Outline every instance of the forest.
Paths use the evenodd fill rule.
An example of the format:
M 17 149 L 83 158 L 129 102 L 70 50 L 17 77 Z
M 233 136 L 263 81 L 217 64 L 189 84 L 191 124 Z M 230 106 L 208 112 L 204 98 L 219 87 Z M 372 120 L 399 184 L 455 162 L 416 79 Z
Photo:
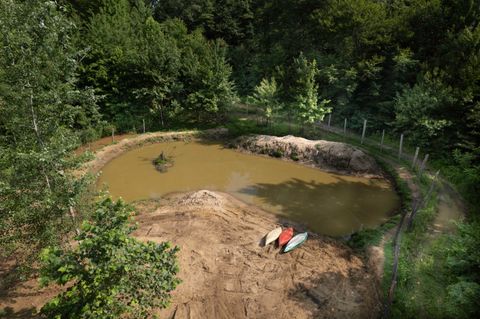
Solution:
M 32 265 L 43 261 L 42 277 L 45 282 L 65 283 L 73 279 L 82 282 L 111 276 L 105 260 L 95 261 L 102 270 L 87 274 L 91 268 L 79 269 L 75 260 L 97 260 L 95 249 L 123 253 L 132 264 L 137 256 L 149 255 L 152 262 L 171 270 L 170 276 L 154 273 L 162 284 L 152 285 L 143 277 L 148 270 L 137 267 L 138 283 L 126 283 L 122 288 L 126 294 L 141 289 L 148 291 L 144 297 L 133 293 L 124 305 L 108 289 L 92 298 L 92 291 L 77 290 L 71 299 L 64 295 L 49 303 L 42 311 L 49 318 L 114 318 L 126 311 L 136 318 L 144 318 L 150 307 L 166 306 L 168 298 L 164 291 L 172 291 L 178 283 L 174 258 L 177 249 L 162 245 L 160 258 L 153 247 L 128 243 L 130 207 L 106 199 L 98 203 L 93 176 L 77 177 L 75 172 L 86 159 L 74 152 L 80 146 L 114 133 L 140 132 L 143 124 L 150 132 L 235 125 L 234 113 L 238 105 L 256 107 L 266 122 L 294 121 L 303 128 L 323 120 L 328 113 L 339 123 L 348 117 L 350 129 L 360 131 L 366 118 L 372 131 L 406 135 L 410 146 L 418 146 L 430 155 L 430 165 L 441 173 L 463 197 L 467 211 L 465 220 L 457 224 L 457 232 L 445 237 L 435 246 L 429 280 L 442 273 L 429 299 L 415 303 L 399 294 L 393 306 L 393 317 L 472 318 L 479 314 L 480 282 L 480 45 L 480 3 L 475 0 L 98 0 L 1 0 L 0 9 L 0 259 L 15 262 L 15 278 L 27 278 L 38 271 Z M 58 246 L 73 233 L 92 240 L 81 245 L 76 252 L 64 253 Z M 429 315 L 422 312 L 426 303 L 435 304 Z M 94 302 L 103 298 L 113 301 L 100 306 Z M 160 301 L 150 301 L 154 294 L 163 294 Z M 111 235 L 93 239 L 107 232 Z M 9 286 L 7 279 L 0 288 Z M 94 218 L 90 224 L 81 221 Z

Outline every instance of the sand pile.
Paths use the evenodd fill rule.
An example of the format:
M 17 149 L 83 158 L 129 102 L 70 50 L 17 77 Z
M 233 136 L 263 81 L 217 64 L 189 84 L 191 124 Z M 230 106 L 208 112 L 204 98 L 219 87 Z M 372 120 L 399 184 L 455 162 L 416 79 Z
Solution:
M 173 303 L 171 307 L 160 312 L 161 318 L 370 318 L 378 316 L 380 308 L 373 275 L 368 272 L 361 259 L 354 255 L 350 249 L 336 242 L 312 234 L 304 245 L 290 253 L 282 254 L 274 246 L 262 247 L 260 243 L 263 235 L 278 225 L 292 224 L 245 204 L 226 194 L 204 191 L 174 195 L 151 212 L 143 212 L 136 218 L 140 228 L 134 233 L 139 239 L 160 242 L 168 240 L 182 249 L 179 254 L 180 272 L 179 276 L 183 281 L 174 293 Z
M 312 165 L 321 169 L 348 174 L 372 176 L 373 175 L 381 175 L 382 171 L 373 158 L 362 151 L 350 145 L 344 143 L 319 140 L 309 140 L 301 137 L 289 136 L 280 137 L 264 135 L 250 135 L 237 138 L 232 144 L 237 148 L 258 154 L 266 154 L 271 156 L 287 158 L 293 160 Z
M 279 318 L 377 318 L 380 311 L 376 280 L 360 258 L 347 247 L 335 241 L 312 234 L 303 246 L 284 255 L 275 246 L 261 247 L 262 236 L 278 225 L 297 227 L 297 231 L 305 231 L 299 227 L 253 206 L 247 205 L 226 194 L 207 191 L 200 191 L 186 194 L 177 194 L 161 200 L 137 203 L 139 214 L 136 218 L 139 227 L 134 234 L 138 239 L 158 242 L 169 241 L 181 248 L 179 253 L 180 277 L 183 281 L 174 292 L 172 306 L 159 312 L 160 318 Z M 6 294 L 0 294 L 0 308 L 8 307 L 15 318 L 34 318 L 33 313 L 61 290 L 55 286 L 39 289 L 37 280 L 33 279 L 15 287 Z

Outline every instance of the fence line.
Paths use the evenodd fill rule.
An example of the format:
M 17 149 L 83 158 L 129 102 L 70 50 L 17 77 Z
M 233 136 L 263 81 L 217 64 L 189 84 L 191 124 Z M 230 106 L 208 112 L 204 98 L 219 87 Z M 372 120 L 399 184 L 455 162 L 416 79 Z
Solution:
M 385 146 L 385 129 L 382 130 L 381 140 L 379 144 L 374 140 L 366 137 L 367 124 L 367 120 L 364 118 L 361 138 L 353 132 L 349 132 L 348 136 L 351 138 L 359 139 L 361 145 L 365 144 L 370 146 L 379 147 L 382 152 L 385 151 L 389 152 L 392 157 L 396 155 L 398 160 L 406 159 L 407 161 L 412 163 L 411 166 L 415 173 L 416 165 L 420 151 L 420 147 L 416 146 L 414 157 L 403 151 L 404 133 L 400 134 L 400 138 L 398 148 L 398 154 L 395 155 L 396 150 L 393 145 Z M 395 289 L 397 284 L 398 272 L 398 266 L 400 255 L 401 239 L 407 217 L 408 211 L 403 211 L 392 242 L 393 248 L 393 261 L 391 281 L 389 290 L 384 303 L 384 310 L 383 317 L 387 319 L 390 315 L 390 311 L 394 298 Z M 434 176 L 427 193 L 425 197 L 417 199 L 412 205 L 412 210 L 407 222 L 406 231 L 410 231 L 417 213 L 427 202 L 434 188 L 439 172 L 438 170 Z M 331 125 L 331 115 L 330 113 L 327 127 L 323 123 L 319 123 L 320 127 L 325 130 L 333 133 L 340 134 L 341 129 Z M 425 154 L 417 172 L 417 176 L 422 176 L 426 168 L 429 154 Z M 343 136 L 347 137 L 347 118 L 344 117 Z

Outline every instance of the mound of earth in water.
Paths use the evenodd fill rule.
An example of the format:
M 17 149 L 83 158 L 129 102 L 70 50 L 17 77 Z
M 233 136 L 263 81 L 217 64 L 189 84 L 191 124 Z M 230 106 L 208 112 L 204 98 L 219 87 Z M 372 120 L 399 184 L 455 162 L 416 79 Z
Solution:
M 161 318 L 354 318 L 366 318 L 379 317 L 380 307 L 374 275 L 369 272 L 362 260 L 347 247 L 335 241 L 312 234 L 304 245 L 290 253 L 282 254 L 278 248 L 272 245 L 265 247 L 261 246 L 262 237 L 269 231 L 279 225 L 295 227 L 296 231 L 305 231 L 302 228 L 244 203 L 227 194 L 205 191 L 183 194 L 177 194 L 159 202 L 147 202 L 136 204 L 140 214 L 136 217 L 139 227 L 135 234 L 139 239 L 158 242 L 169 241 L 180 247 L 179 259 L 181 283 L 173 294 L 172 306 L 159 312 Z
M 350 145 L 344 143 L 319 140 L 310 140 L 303 138 L 289 135 L 282 137 L 263 135 L 250 135 L 237 138 L 233 143 L 235 148 L 258 154 L 264 154 L 276 157 L 288 158 L 295 161 L 299 161 L 326 170 L 349 174 L 362 175 L 382 175 L 382 171 L 374 159 L 362 151 Z

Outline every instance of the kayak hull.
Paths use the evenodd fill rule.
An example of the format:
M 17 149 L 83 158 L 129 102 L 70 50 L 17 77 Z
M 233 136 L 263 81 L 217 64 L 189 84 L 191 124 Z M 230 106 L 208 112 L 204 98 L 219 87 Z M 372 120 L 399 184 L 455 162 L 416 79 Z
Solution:
M 292 227 L 290 227 L 288 228 L 283 230 L 279 237 L 279 246 L 283 246 L 287 244 L 292 238 L 294 233 L 294 231 Z
M 277 228 L 269 232 L 265 237 L 265 246 L 266 246 L 278 239 L 278 238 L 282 232 L 282 228 L 280 227 Z
M 291 239 L 285 247 L 284 252 L 288 252 L 298 247 L 302 244 L 307 240 L 308 234 L 307 232 L 306 232 L 295 235 L 292 239 Z

